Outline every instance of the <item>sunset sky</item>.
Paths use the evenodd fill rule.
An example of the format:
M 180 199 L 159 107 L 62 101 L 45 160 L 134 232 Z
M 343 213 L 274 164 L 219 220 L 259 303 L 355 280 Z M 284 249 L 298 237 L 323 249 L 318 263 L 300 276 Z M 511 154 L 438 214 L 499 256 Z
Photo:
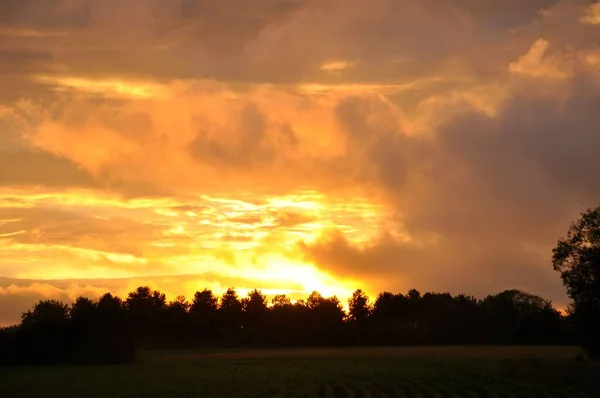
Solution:
M 582 0 L 118 0 L 1 0 L 0 5 L 0 325 L 15 323 L 36 300 L 54 297 L 68 302 L 81 294 L 94 297 L 107 291 L 123 295 L 142 283 L 163 290 L 169 298 L 208 287 L 219 293 L 233 285 L 242 294 L 253 288 L 300 298 L 315 290 L 345 299 L 359 286 L 372 295 L 383 290 L 404 292 L 411 288 L 483 296 L 516 287 L 552 300 L 559 307 L 569 303 L 559 278 L 550 265 L 552 247 L 580 212 L 600 201 L 600 3 Z

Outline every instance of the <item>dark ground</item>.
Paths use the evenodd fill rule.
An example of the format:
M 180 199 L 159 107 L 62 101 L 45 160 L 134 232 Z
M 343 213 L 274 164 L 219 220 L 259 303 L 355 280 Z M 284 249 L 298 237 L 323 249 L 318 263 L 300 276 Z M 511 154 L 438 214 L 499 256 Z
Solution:
M 600 397 L 600 367 L 598 363 L 574 360 L 580 350 L 573 347 L 401 347 L 358 348 L 219 351 L 151 351 L 139 353 L 138 364 L 118 366 L 77 366 L 46 368 L 12 368 L 0 369 L 0 397 L 283 397 L 413 397 Z

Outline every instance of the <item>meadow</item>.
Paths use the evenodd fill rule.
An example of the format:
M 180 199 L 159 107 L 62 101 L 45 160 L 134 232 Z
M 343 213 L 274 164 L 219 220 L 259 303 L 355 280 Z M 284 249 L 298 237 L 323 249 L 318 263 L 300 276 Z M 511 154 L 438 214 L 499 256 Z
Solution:
M 203 351 L 157 351 L 139 352 L 137 363 L 131 365 L 109 366 L 83 366 L 10 368 L 0 369 L 0 397 L 257 397 L 353 397 L 357 398 L 394 397 L 421 398 L 430 397 L 600 397 L 600 368 L 597 363 L 574 360 L 580 349 L 573 347 L 497 347 L 413 347 L 333 348 Z

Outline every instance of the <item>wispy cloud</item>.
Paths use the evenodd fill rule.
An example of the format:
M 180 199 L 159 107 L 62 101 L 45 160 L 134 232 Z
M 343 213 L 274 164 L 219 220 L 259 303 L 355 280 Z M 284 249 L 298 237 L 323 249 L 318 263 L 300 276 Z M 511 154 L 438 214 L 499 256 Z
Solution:
M 334 60 L 325 62 L 321 65 L 320 69 L 328 73 L 338 73 L 345 70 L 355 67 L 357 63 L 355 62 L 343 60 Z

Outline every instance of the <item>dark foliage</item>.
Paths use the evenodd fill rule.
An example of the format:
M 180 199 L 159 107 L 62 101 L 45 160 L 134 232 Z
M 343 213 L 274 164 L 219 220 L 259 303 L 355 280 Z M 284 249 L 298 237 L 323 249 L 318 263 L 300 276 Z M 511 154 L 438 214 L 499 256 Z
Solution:
M 33 309 L 23 314 L 21 324 L 17 327 L 13 327 L 0 334 L 0 365 L 51 365 L 72 363 L 83 364 L 112 364 L 133 362 L 135 358 L 135 348 L 124 308 L 120 299 L 107 294 L 95 301 L 80 297 L 70 307 L 58 301 L 50 300 L 37 302 Z
M 574 328 L 583 346 L 591 357 L 600 358 L 600 207 L 583 212 L 580 218 L 570 226 L 567 237 L 560 239 L 553 251 L 553 267 L 561 276 L 568 293 L 573 302 L 572 315 Z
M 183 296 L 168 303 L 164 294 L 146 287 L 140 287 L 128 295 L 125 301 L 108 294 L 95 301 L 80 296 L 70 307 L 58 301 L 41 301 L 23 315 L 21 325 L 0 331 L 0 357 L 3 364 L 57 364 L 126 363 L 135 360 L 135 347 L 166 348 L 243 346 L 247 347 L 270 346 L 398 345 L 435 344 L 572 344 L 570 326 L 575 318 L 562 316 L 549 302 L 537 296 L 516 290 L 508 290 L 479 300 L 465 295 L 453 296 L 447 293 L 421 293 L 413 288 L 406 295 L 382 292 L 372 304 L 364 291 L 357 290 L 349 300 L 347 314 L 336 297 L 324 297 L 315 291 L 306 299 L 293 303 L 283 295 L 275 296 L 269 305 L 265 296 L 256 289 L 241 299 L 232 287 L 219 299 L 209 290 L 197 292 L 190 304 Z

